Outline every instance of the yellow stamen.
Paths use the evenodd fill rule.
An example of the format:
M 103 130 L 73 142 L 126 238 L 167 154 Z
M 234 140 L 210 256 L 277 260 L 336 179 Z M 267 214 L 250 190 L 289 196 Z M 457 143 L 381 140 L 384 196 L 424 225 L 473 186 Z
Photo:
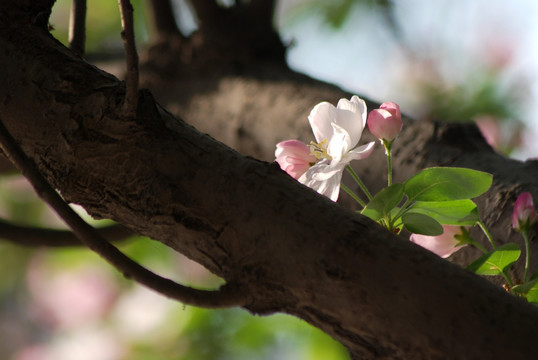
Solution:
M 316 142 L 311 141 L 309 145 L 310 149 L 310 154 L 314 156 L 319 160 L 323 159 L 327 159 L 331 160 L 332 158 L 327 152 L 326 143 L 327 145 L 327 138 L 319 143 L 314 143 Z

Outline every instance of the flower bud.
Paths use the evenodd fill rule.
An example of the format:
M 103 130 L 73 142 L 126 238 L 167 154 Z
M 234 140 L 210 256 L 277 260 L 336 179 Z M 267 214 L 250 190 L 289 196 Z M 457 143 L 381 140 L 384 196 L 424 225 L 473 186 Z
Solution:
M 390 102 L 381 104 L 380 108 L 370 112 L 367 122 L 370 132 L 376 137 L 381 140 L 390 141 L 394 140 L 401 130 L 403 125 L 402 122 L 400 108 L 396 103 Z
M 415 234 L 410 235 L 410 241 L 415 243 L 436 254 L 444 259 L 465 246 L 455 237 L 462 234 L 461 226 L 443 225 L 443 234 L 436 236 L 430 236 Z
M 298 140 L 289 140 L 278 143 L 276 146 L 275 157 L 276 157 L 275 161 L 279 164 L 282 169 L 295 179 L 299 179 L 310 167 L 313 164 L 317 162 L 316 157 L 311 154 L 310 147 Z
M 517 231 L 526 231 L 535 223 L 536 219 L 536 211 L 534 206 L 533 201 L 532 195 L 528 192 L 522 192 L 518 197 L 515 202 L 513 211 L 512 220 L 512 224 L 513 228 Z

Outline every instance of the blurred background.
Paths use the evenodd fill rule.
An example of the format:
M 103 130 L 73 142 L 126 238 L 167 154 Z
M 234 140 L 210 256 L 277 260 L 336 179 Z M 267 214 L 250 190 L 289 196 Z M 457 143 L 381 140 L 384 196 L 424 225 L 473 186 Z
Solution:
M 538 3 L 532 0 L 475 0 L 399 1 L 367 0 L 281 0 L 274 20 L 283 40 L 289 47 L 287 58 L 291 68 L 380 102 L 391 101 L 398 102 L 404 112 L 418 119 L 476 122 L 491 146 L 505 155 L 520 159 L 538 156 L 538 143 L 534 140 L 538 132 L 537 107 L 538 46 L 536 42 Z M 318 330 L 290 316 L 280 315 L 259 318 L 239 309 L 211 311 L 187 307 L 158 295 L 123 278 L 95 255 L 84 249 L 28 249 L 0 240 L 0 358 L 18 360 L 96 360 L 189 359 L 204 360 L 247 359 L 349 359 L 343 347 Z M 155 241 L 133 238 L 120 244 L 122 250 L 144 265 L 163 275 L 193 286 L 214 287 L 223 282 L 199 266 Z M 14 174 L 0 176 L 0 217 L 18 224 L 61 228 L 62 224 L 35 196 L 25 180 Z M 88 7 L 87 55 L 122 64 L 123 48 L 120 36 L 120 19 L 116 0 L 91 0 Z M 70 0 L 58 0 L 50 22 L 56 37 L 66 44 Z M 186 34 L 197 28 L 186 1 L 174 1 L 179 25 Z M 143 47 L 148 38 L 142 0 L 134 1 L 138 47 Z M 107 223 L 92 221 L 79 210 L 92 223 L 99 227 Z M 222 1 L 224 7 L 234 2 Z

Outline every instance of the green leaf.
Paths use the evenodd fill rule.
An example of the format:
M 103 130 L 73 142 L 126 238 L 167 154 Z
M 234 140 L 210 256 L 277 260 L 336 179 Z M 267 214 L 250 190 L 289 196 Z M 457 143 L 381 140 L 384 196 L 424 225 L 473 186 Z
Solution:
M 404 188 L 403 184 L 397 183 L 385 188 L 378 192 L 362 211 L 361 214 L 365 215 L 375 221 L 377 221 L 381 219 L 391 212 L 401 201 L 404 195 Z
M 407 213 L 416 213 L 426 215 L 434 219 L 441 224 L 448 225 L 473 226 L 478 222 L 479 218 L 477 207 L 475 203 L 472 200 L 466 199 L 464 200 L 442 201 L 419 201 L 414 203 L 407 211 Z
M 431 217 L 423 214 L 415 213 L 407 213 L 402 216 L 402 220 L 405 228 L 412 233 L 424 235 L 433 236 L 441 235 L 443 231 L 441 224 Z
M 468 266 L 466 269 L 480 275 L 500 275 L 506 272 L 513 263 L 517 261 L 521 253 L 521 251 L 518 245 L 514 243 L 508 243 L 482 256 Z
M 527 293 L 526 298 L 529 303 L 532 303 L 538 305 L 538 282 L 536 283 L 535 283 L 533 287 L 529 289 L 529 290 Z
M 517 294 L 524 295 L 528 302 L 536 304 L 538 304 L 538 279 L 534 279 L 524 284 L 514 286 L 512 289 L 513 292 Z
M 487 173 L 465 168 L 435 167 L 423 170 L 406 181 L 404 191 L 410 201 L 443 201 L 469 199 L 479 196 L 490 188 L 492 181 L 492 175 Z

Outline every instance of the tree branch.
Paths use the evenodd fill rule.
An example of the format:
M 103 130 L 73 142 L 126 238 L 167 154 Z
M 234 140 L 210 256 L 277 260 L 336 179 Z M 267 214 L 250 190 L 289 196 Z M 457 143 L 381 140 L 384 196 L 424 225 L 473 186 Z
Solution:
M 43 246 L 48 247 L 58 247 L 79 246 L 83 245 L 77 237 L 70 231 L 39 228 L 15 225 L 5 221 L 0 220 L 0 238 L 22 246 L 35 247 Z M 122 240 L 134 235 L 132 231 L 120 225 L 112 225 L 96 229 L 97 233 L 102 237 L 112 242 Z
M 138 103 L 139 71 L 138 56 L 136 48 L 133 15 L 133 8 L 129 0 L 119 0 L 122 26 L 123 30 L 121 34 L 125 49 L 127 70 L 126 79 L 126 91 L 123 110 L 126 117 L 134 117 L 136 114 Z
M 129 258 L 108 242 L 76 213 L 71 209 L 41 175 L 31 160 L 28 159 L 8 132 L 0 118 L 0 145 L 3 151 L 30 182 L 39 196 L 52 207 L 59 216 L 68 224 L 79 239 L 88 247 L 106 260 L 125 276 L 134 280 L 161 294 L 179 301 L 185 304 L 211 308 L 218 308 L 247 305 L 249 296 L 235 286 L 226 285 L 215 291 L 199 290 L 181 285 L 153 273 Z
M 86 0 L 73 0 L 70 18 L 69 29 L 69 45 L 70 49 L 78 55 L 82 57 L 85 53 L 86 31 Z

